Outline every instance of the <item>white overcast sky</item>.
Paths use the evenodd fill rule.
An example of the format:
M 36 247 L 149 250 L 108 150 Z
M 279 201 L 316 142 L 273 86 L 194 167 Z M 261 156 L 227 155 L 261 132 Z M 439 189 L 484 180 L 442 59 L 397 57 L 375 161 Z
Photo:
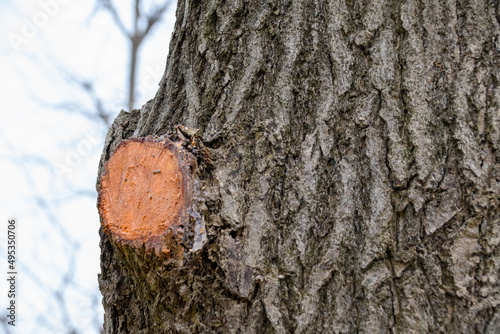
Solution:
M 99 271 L 98 218 L 94 194 L 97 165 L 107 128 L 79 114 L 55 109 L 50 105 L 71 102 L 81 106 L 91 105 L 86 95 L 62 78 L 62 70 L 93 81 L 98 94 L 116 115 L 126 104 L 128 52 L 128 43 L 113 24 L 110 15 L 103 11 L 91 16 L 96 0 L 0 0 L 0 253 L 0 269 L 6 273 L 6 234 L 7 218 L 14 217 L 18 219 L 18 259 L 23 266 L 19 267 L 18 306 L 18 320 L 12 333 L 66 333 L 65 320 L 51 296 L 52 291 L 62 284 L 63 276 L 72 262 L 75 266 L 75 285 L 66 290 L 69 318 L 80 333 L 96 333 L 92 318 L 96 311 L 100 318 L 102 310 L 94 310 L 88 298 L 97 291 L 97 275 Z M 138 75 L 138 107 L 154 96 L 165 66 L 169 42 L 175 17 L 175 0 L 168 13 L 146 41 L 141 51 Z M 127 24 L 131 21 L 131 0 L 114 0 Z M 0 309 L 5 310 L 7 289 L 5 279 L 0 279 Z M 67 238 L 77 241 L 80 246 L 75 258 L 71 259 L 72 249 Z M 56 231 L 58 223 L 68 231 L 66 238 Z M 145 8 L 156 1 L 142 0 Z M 90 191 L 86 196 L 78 195 L 78 190 Z M 49 210 L 41 209 L 44 204 L 49 204 Z M 7 330 L 0 323 L 0 333 Z M 5 316 L 5 311 L 0 311 L 0 316 Z

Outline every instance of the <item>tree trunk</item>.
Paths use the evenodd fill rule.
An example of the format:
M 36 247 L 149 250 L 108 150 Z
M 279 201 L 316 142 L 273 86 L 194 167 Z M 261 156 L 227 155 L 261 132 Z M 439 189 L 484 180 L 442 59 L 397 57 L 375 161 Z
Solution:
M 105 333 L 411 333 L 500 333 L 500 7 L 498 1 L 475 0 L 461 1 L 438 0 L 406 1 L 370 0 L 203 1 L 187 0 L 180 1 L 165 74 L 156 97 L 141 109 L 119 115 L 109 131 L 99 171 L 104 172 L 107 160 L 121 141 L 132 137 L 161 136 L 181 143 L 184 150 L 199 160 L 192 173 L 193 187 L 189 215 L 181 236 L 165 236 L 183 245 L 183 254 L 172 258 L 123 242 L 101 228 L 102 272 L 99 278 L 105 312 Z M 176 129 L 177 125 L 201 130 L 197 133 Z

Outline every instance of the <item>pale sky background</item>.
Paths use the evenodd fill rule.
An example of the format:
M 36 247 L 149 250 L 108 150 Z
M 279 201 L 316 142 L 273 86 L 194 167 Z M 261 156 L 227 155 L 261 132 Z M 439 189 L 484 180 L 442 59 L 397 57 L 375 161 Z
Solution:
M 13 217 L 18 219 L 18 234 L 17 260 L 19 276 L 16 328 L 8 327 L 11 333 L 68 333 L 67 325 L 72 324 L 78 333 L 97 333 L 97 325 L 102 323 L 102 308 L 97 283 L 100 256 L 98 231 L 99 223 L 96 206 L 95 182 L 98 162 L 107 128 L 83 115 L 53 108 L 52 105 L 71 102 L 82 108 L 92 108 L 91 101 L 81 89 L 64 79 L 63 73 L 67 72 L 93 81 L 97 93 L 114 113 L 112 119 L 126 104 L 128 53 L 128 42 L 113 23 L 110 14 L 102 10 L 91 16 L 96 0 L 0 0 L 0 220 L 0 267 L 6 277 L 7 268 L 6 247 L 7 219 Z M 168 13 L 142 46 L 137 79 L 137 108 L 153 97 L 164 70 L 170 38 L 175 18 L 175 0 Z M 124 20 L 131 22 L 132 0 L 114 0 Z M 0 279 L 0 317 L 5 317 L 7 301 L 7 279 Z M 61 293 L 69 314 L 61 311 L 54 294 L 58 289 Z M 71 283 L 64 290 L 60 290 L 68 276 Z M 144 9 L 156 1 L 143 0 Z M 1 323 L 0 333 L 9 333 Z M 76 250 L 73 246 L 74 242 L 80 246 Z M 58 226 L 67 231 L 66 236 Z M 16 46 L 15 39 L 22 42 Z

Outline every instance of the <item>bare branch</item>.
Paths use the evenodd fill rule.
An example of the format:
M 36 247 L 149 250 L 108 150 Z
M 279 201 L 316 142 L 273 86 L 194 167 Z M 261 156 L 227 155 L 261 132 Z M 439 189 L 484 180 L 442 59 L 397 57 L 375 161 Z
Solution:
M 135 0 L 135 9 L 134 26 L 134 36 L 136 36 L 138 31 L 138 21 L 139 21 L 141 17 L 140 4 L 140 0 Z
M 125 26 L 122 21 L 114 5 L 111 0 L 97 0 L 101 5 L 104 8 L 110 12 L 115 23 L 118 27 L 124 36 L 128 37 L 130 39 L 132 38 L 132 34 L 130 34 Z
M 166 11 L 170 6 L 172 2 L 172 0 L 166 0 L 163 4 L 155 8 L 148 14 L 146 16 L 148 23 L 146 27 L 142 33 L 140 35 L 142 36 L 141 40 L 149 33 L 153 26 L 161 20 L 163 16 Z
M 6 316 L 2 316 L 0 319 L 0 323 L 2 324 L 6 334 L 10 334 L 11 332 L 9 328 L 8 321 L 7 317 Z
M 0 135 L 5 145 L 10 152 L 12 158 L 15 162 L 21 169 L 25 177 L 25 179 L 31 191 L 31 196 L 33 200 L 38 206 L 44 214 L 46 216 L 47 220 L 51 222 L 60 235 L 62 239 L 67 243 L 74 246 L 79 244 L 77 240 L 72 237 L 54 213 L 52 209 L 48 203 L 36 188 L 36 187 L 31 174 L 27 168 L 24 162 L 16 153 L 16 151 L 10 141 L 5 135 L 3 131 L 0 130 Z
M 75 111 L 87 117 L 92 120 L 96 118 L 103 123 L 106 127 L 110 126 L 111 113 L 105 109 L 103 101 L 101 97 L 99 97 L 95 90 L 93 81 L 89 79 L 79 77 L 65 68 L 60 66 L 55 66 L 62 74 L 66 81 L 75 84 L 83 90 L 89 97 L 91 99 L 94 106 L 94 112 L 89 111 L 81 106 L 81 103 L 68 101 L 56 104 L 51 104 L 51 108 L 61 109 L 71 111 Z
M 91 98 L 93 101 L 96 112 L 97 110 L 97 115 L 102 122 L 107 126 L 111 125 L 110 124 L 110 119 L 111 113 L 105 110 L 102 99 L 98 96 L 94 88 L 94 83 L 90 81 L 81 81 L 79 82 L 81 86 L 87 93 Z

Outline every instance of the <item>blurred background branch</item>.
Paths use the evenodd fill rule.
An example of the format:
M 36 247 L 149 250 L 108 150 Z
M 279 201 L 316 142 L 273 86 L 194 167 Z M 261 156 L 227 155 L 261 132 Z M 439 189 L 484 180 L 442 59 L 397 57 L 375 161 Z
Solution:
M 128 110 L 130 111 L 134 108 L 135 98 L 136 74 L 137 70 L 138 54 L 140 48 L 143 41 L 152 30 L 152 29 L 162 18 L 172 2 L 172 0 L 167 0 L 162 3 L 152 6 L 145 15 L 141 9 L 141 0 L 133 0 L 134 4 L 133 27 L 131 31 L 128 30 L 124 24 L 116 8 L 111 0 L 97 0 L 97 3 L 110 13 L 116 25 L 122 33 L 124 37 L 128 39 L 130 45 L 129 58 L 129 80 L 128 103 Z M 142 22 L 146 22 L 141 26 Z

